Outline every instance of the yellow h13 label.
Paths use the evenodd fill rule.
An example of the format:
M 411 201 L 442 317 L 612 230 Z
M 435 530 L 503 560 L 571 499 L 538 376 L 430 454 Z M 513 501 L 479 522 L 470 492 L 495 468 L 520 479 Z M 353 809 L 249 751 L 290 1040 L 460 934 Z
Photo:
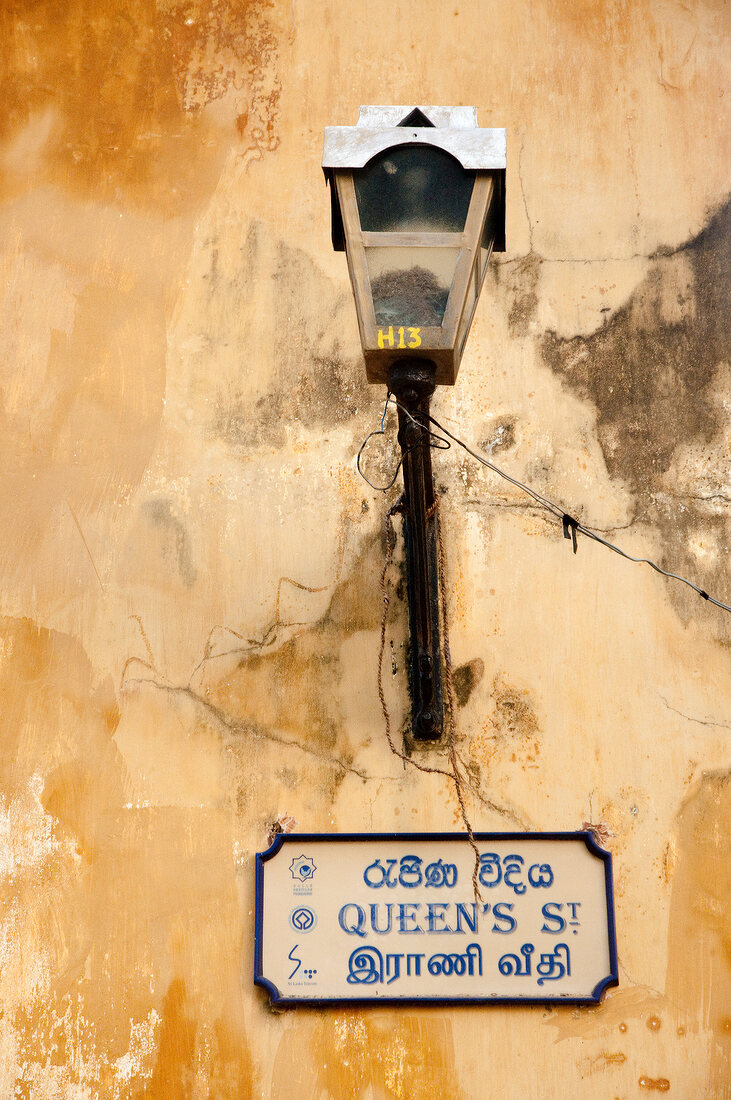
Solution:
M 421 343 L 420 328 L 416 327 L 399 327 L 395 329 L 392 325 L 387 329 L 378 329 L 378 346 L 381 350 L 386 347 L 402 349 L 419 347 Z M 405 342 L 405 334 L 409 334 Z

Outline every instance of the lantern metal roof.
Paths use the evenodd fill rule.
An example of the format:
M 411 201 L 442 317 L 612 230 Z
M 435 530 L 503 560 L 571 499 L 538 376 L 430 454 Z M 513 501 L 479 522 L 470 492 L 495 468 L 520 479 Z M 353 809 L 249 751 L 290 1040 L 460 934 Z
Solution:
M 504 128 L 478 128 L 476 108 L 464 106 L 401 105 L 397 106 L 360 106 L 358 123 L 354 126 L 326 127 L 322 167 L 331 186 L 333 247 L 339 252 L 345 249 L 342 217 L 336 190 L 332 185 L 333 172 L 361 169 L 375 156 L 389 148 L 407 144 L 436 146 L 456 158 L 465 170 L 491 171 L 499 177 L 499 210 L 497 214 L 494 251 L 505 251 L 505 203 L 504 179 L 506 164 L 506 133 Z

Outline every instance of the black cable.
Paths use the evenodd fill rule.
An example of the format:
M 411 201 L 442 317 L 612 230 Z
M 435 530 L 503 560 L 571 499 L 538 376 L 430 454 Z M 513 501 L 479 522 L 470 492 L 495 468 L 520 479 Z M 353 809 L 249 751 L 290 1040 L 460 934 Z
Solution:
M 388 391 L 379 429 L 369 433 L 363 441 L 358 451 L 356 459 L 356 467 L 362 478 L 375 490 L 385 492 L 392 487 L 395 482 L 406 455 L 422 444 L 417 442 L 403 451 L 390 481 L 385 486 L 375 485 L 364 472 L 361 466 L 361 458 L 364 450 L 371 438 L 378 435 L 385 435 L 384 425 L 389 403 L 392 395 Z M 405 414 L 433 440 L 428 446 L 432 449 L 438 449 L 447 450 L 451 448 L 451 443 L 432 432 L 422 423 L 416 420 L 411 413 L 397 402 L 394 397 L 394 401 Z

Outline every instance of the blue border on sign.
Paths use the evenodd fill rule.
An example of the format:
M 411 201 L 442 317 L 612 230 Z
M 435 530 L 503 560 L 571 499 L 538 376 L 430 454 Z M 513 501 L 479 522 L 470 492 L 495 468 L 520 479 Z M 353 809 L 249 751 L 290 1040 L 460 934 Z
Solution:
M 269 848 L 255 855 L 255 956 L 254 983 L 266 989 L 273 1005 L 284 1007 L 321 1007 L 331 1005 L 373 1006 L 403 1004 L 450 1005 L 537 1005 L 576 1005 L 599 1004 L 608 988 L 619 985 L 611 853 L 598 845 L 590 829 L 571 832 L 481 832 L 473 834 L 475 842 L 495 842 L 517 840 L 575 841 L 583 840 L 590 853 L 604 862 L 610 974 L 601 980 L 588 997 L 486 997 L 482 998 L 408 997 L 349 998 L 343 997 L 288 998 L 283 996 L 275 985 L 263 976 L 263 911 L 264 863 L 273 858 L 287 842 L 302 845 L 309 843 L 366 841 L 383 842 L 389 841 L 408 842 L 468 840 L 465 833 L 306 833 L 278 834 Z

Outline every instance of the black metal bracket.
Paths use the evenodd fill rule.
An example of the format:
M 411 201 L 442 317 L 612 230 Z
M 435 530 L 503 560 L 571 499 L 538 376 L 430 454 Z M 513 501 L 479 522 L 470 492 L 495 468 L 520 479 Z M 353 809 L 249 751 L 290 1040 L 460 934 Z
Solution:
M 436 512 L 432 473 L 429 422 L 429 403 L 435 387 L 435 365 L 427 359 L 409 358 L 396 361 L 388 371 L 388 387 L 398 401 L 399 430 L 398 437 L 402 452 L 404 488 L 403 526 L 405 543 L 411 653 L 410 678 L 412 701 L 412 728 L 414 739 L 422 741 L 435 741 L 441 737 L 444 726 L 439 606 L 438 518 Z

